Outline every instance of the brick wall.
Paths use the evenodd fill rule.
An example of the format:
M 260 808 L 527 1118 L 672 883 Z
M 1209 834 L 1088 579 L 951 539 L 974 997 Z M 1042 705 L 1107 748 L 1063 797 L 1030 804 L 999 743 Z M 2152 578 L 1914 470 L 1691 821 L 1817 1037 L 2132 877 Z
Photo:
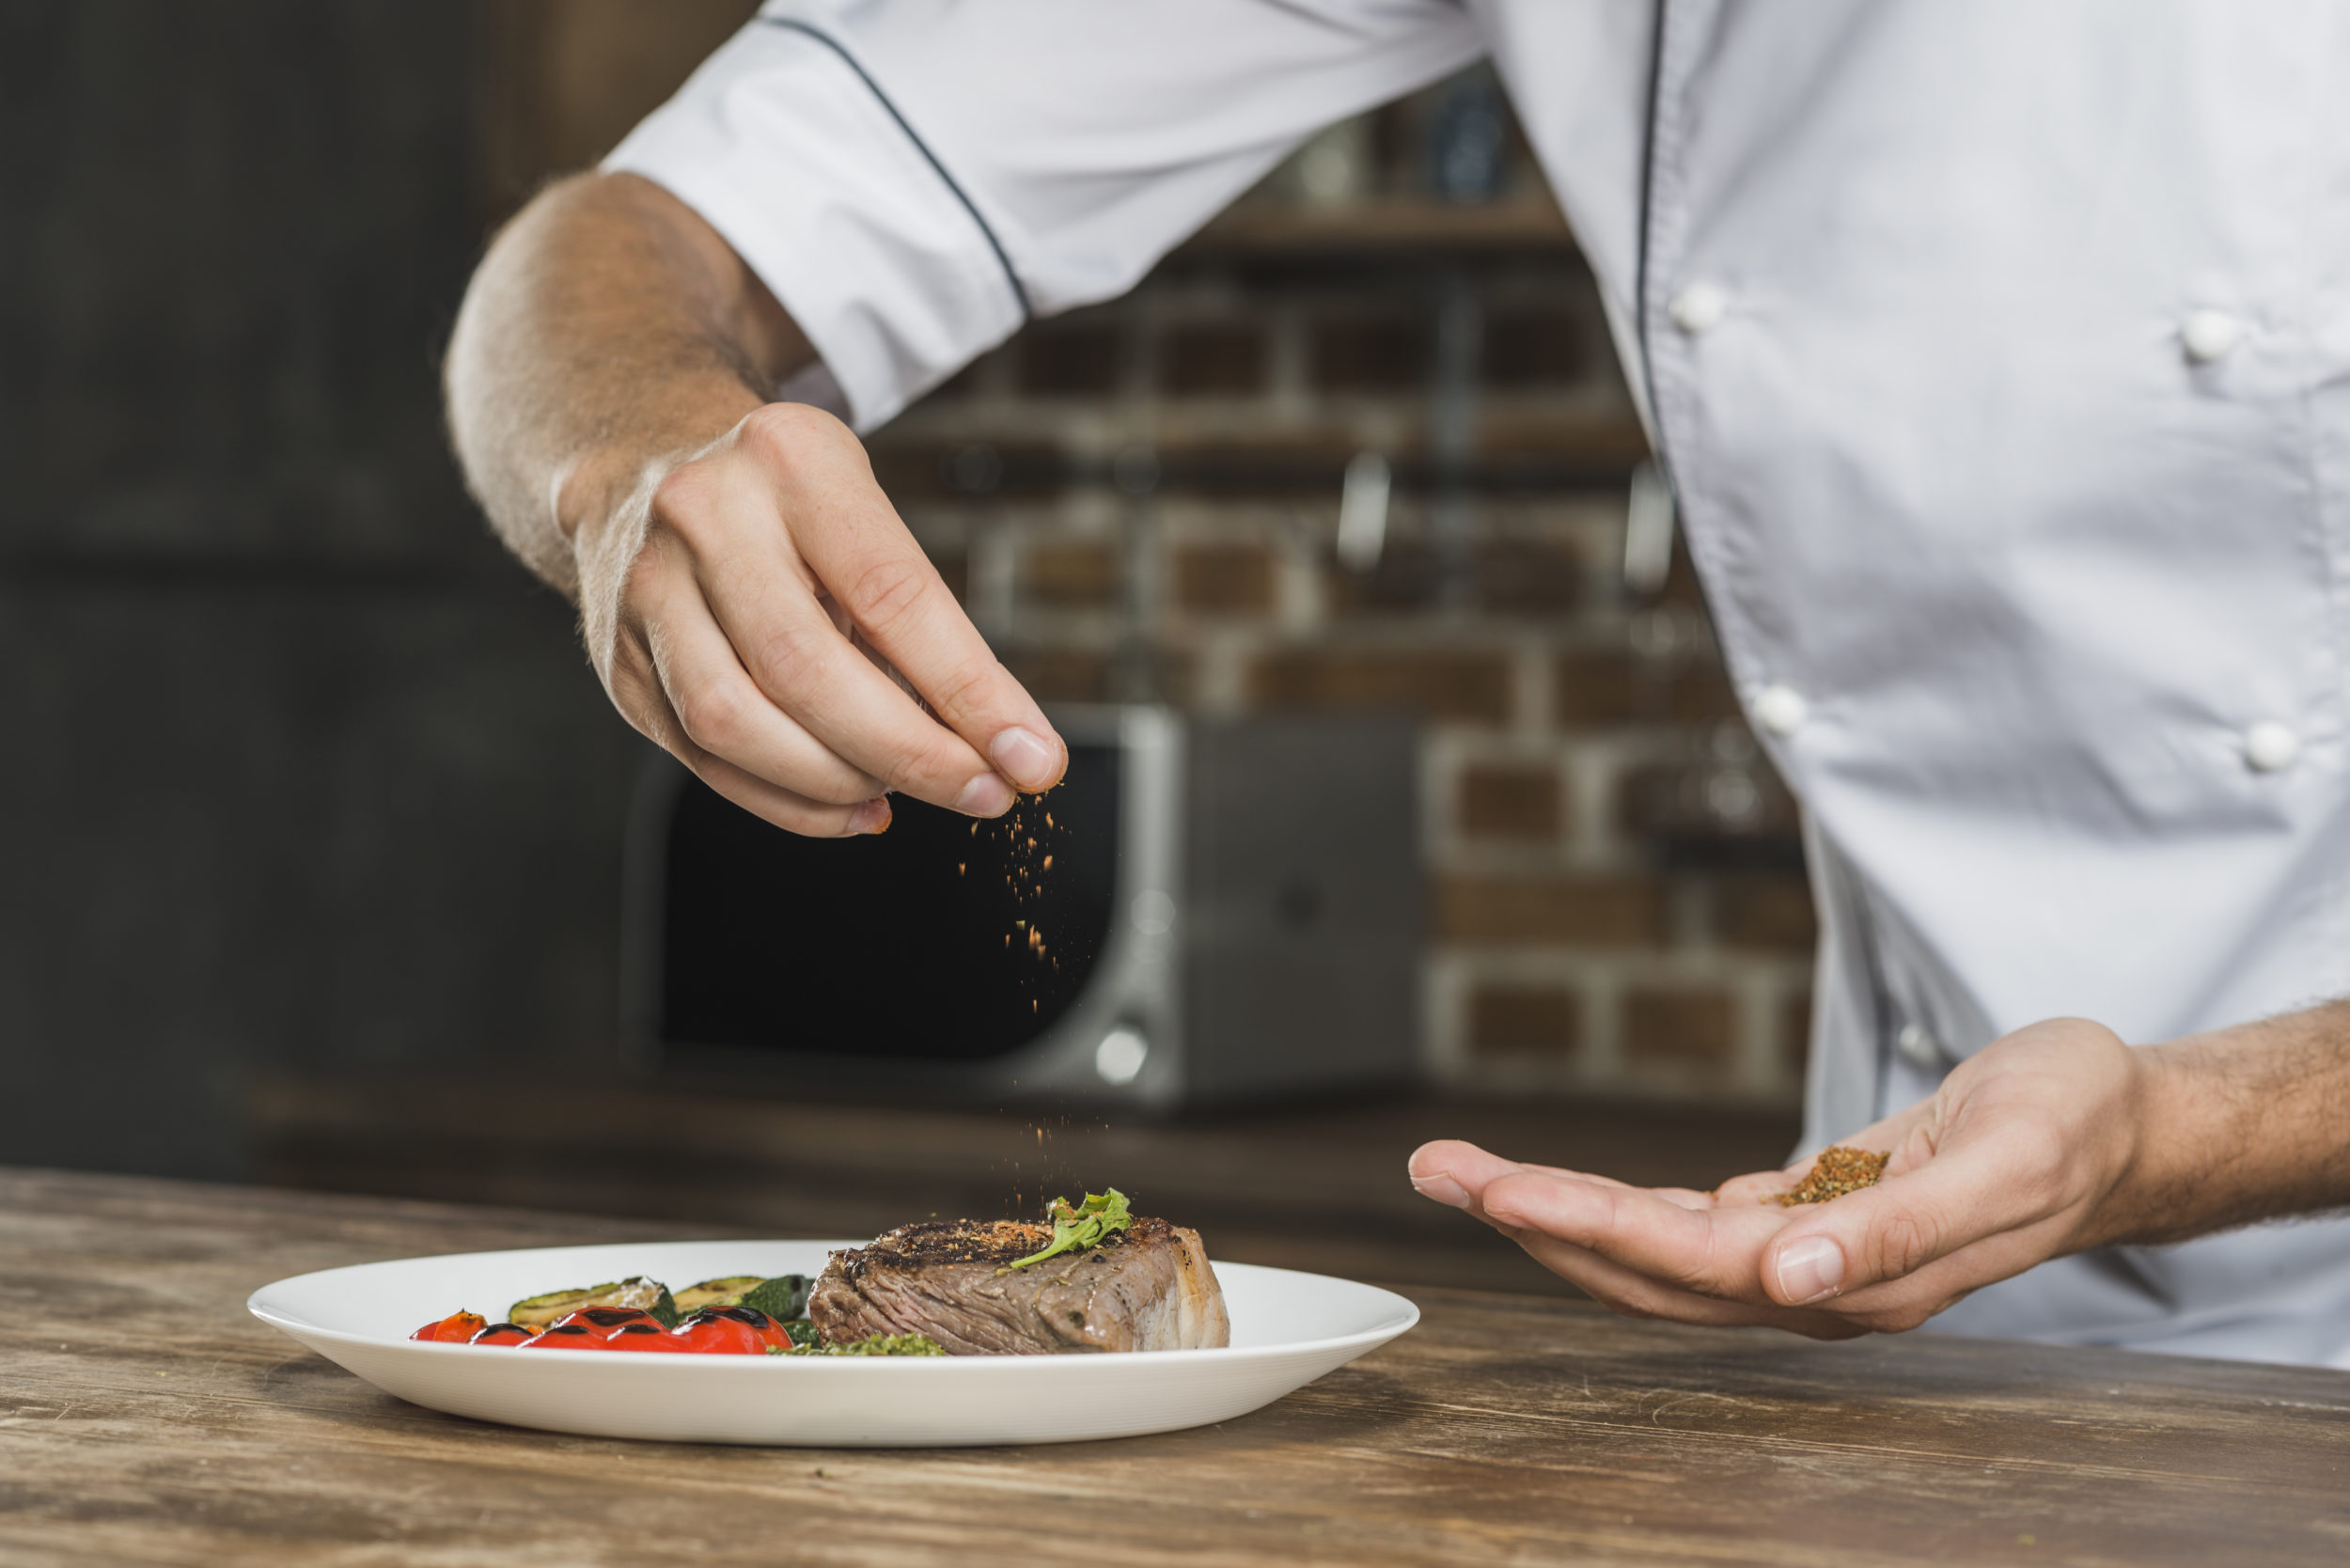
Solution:
M 1301 197 L 1295 162 L 1119 302 L 1038 324 L 872 436 L 877 473 L 1006 661 L 1043 699 L 1159 699 L 1214 714 L 1369 707 L 1408 710 L 1423 720 L 1424 848 L 1433 887 L 1424 1050 L 1434 1074 L 1488 1088 L 1570 1089 L 1785 1102 L 1799 1091 L 1813 926 L 1790 801 L 1744 726 L 1684 560 L 1651 593 L 1627 588 L 1623 569 L 1627 482 L 1646 446 L 1606 336 L 1590 276 L 1535 184 L 1520 173 L 1481 207 L 1449 207 L 1414 195 L 1411 149 L 1443 89 L 1339 133 L 1380 161 L 1341 202 Z M 1366 450 L 1385 456 L 1396 478 L 1386 537 L 1374 566 L 1342 566 L 1334 546 L 1345 464 Z

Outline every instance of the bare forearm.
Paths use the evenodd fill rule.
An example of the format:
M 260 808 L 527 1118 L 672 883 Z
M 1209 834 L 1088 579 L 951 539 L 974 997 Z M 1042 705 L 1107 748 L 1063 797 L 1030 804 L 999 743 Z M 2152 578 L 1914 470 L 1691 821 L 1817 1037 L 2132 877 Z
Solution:
M 720 237 L 666 191 L 634 177 L 589 175 L 543 192 L 499 234 L 472 282 L 452 336 L 446 372 L 451 431 L 469 483 L 504 541 L 533 570 L 569 594 L 579 590 L 571 536 L 585 521 L 606 515 L 650 460 L 703 447 L 767 400 L 772 386 L 813 357 L 802 335 Z
M 2338 1003 L 2142 1049 L 2144 1096 L 2138 1155 L 2117 1188 L 2102 1241 L 2159 1244 L 2267 1219 L 2350 1208 L 2350 1001 Z

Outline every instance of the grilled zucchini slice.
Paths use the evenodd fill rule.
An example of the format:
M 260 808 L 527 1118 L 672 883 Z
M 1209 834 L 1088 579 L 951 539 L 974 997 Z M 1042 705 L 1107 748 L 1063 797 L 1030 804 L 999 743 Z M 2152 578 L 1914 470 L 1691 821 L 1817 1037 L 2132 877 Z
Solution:
M 705 1308 L 739 1305 L 744 1294 L 763 1282 L 762 1277 L 747 1276 L 720 1278 L 702 1281 L 677 1292 L 675 1297 L 681 1315 L 686 1315 Z
M 638 1276 L 623 1280 L 587 1288 L 554 1292 L 520 1300 L 508 1310 L 507 1321 L 525 1327 L 543 1328 L 568 1313 L 593 1307 L 633 1308 L 646 1310 L 667 1326 L 673 1326 L 680 1316 L 676 1303 L 665 1284 Z
M 787 1323 L 802 1317 L 806 1312 L 811 1290 L 810 1280 L 804 1275 L 789 1274 L 769 1278 L 744 1294 L 738 1305 L 760 1309 L 778 1322 Z
M 704 1308 L 741 1306 L 757 1309 L 783 1323 L 795 1319 L 805 1311 L 810 1289 L 807 1276 L 794 1274 L 773 1278 L 729 1277 L 702 1281 L 676 1294 L 676 1305 L 682 1315 Z

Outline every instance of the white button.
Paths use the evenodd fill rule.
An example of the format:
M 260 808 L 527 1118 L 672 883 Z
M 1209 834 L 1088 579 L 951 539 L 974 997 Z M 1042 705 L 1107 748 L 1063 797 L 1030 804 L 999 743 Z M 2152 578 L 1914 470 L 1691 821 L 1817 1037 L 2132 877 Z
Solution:
M 1765 686 L 1757 694 L 1754 702 L 1754 716 L 1763 729 L 1773 735 L 1784 737 L 1793 733 L 1802 726 L 1808 716 L 1808 703 L 1800 693 L 1786 684 L 1774 683 Z
M 1936 1069 L 1944 1064 L 1939 1043 L 1931 1032 L 1919 1024 L 1913 1022 L 1904 1025 L 1897 1035 L 1895 1044 L 1900 1055 L 1913 1065 L 1921 1069 Z
M 1684 288 L 1669 301 L 1668 311 L 1672 321 L 1683 332 L 1694 335 L 1702 333 L 1718 323 L 1726 312 L 1728 301 L 1725 292 L 1714 284 L 1693 283 Z
M 2253 770 L 2265 773 L 2279 771 L 2291 767 L 2298 758 L 2300 747 L 2298 736 L 2291 728 L 2280 722 L 2264 721 L 2251 726 L 2245 733 L 2244 745 L 2246 761 Z
M 2182 340 L 2186 354 L 2191 362 L 2201 364 L 2213 362 L 2225 356 L 2238 342 L 2242 334 L 2241 325 L 2234 317 L 2217 310 L 2199 309 L 2188 314 L 2182 324 Z

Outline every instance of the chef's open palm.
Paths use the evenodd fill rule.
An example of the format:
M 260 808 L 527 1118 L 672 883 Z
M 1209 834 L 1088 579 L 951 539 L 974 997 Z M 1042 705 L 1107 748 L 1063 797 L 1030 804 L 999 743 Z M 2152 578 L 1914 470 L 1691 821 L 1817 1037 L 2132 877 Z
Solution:
M 1881 1183 L 1819 1205 L 1781 1206 L 1807 1168 L 1737 1177 L 1714 1192 L 1636 1188 L 1603 1177 L 1507 1161 L 1465 1142 L 1432 1142 L 1412 1156 L 1411 1178 L 1422 1193 L 1465 1209 L 1515 1239 L 1531 1256 L 1614 1309 L 1631 1315 L 1714 1325 L 1770 1325 L 1822 1339 L 1913 1328 L 1976 1289 L 2109 1238 L 2117 1224 L 2107 1203 L 2134 1156 L 2136 1071 L 2128 1047 L 2098 1025 L 2061 1019 L 2010 1035 L 1954 1070 L 1935 1095 L 1846 1139 L 1851 1145 L 1889 1154 Z
M 861 445 L 841 422 L 810 406 L 766 404 L 701 451 L 651 472 L 608 518 L 576 535 L 584 626 L 591 659 L 620 713 L 728 799 L 791 832 L 830 836 L 880 831 L 889 822 L 888 791 L 977 816 L 999 815 L 1019 791 L 1048 789 L 1061 776 L 1066 751 L 1035 702 L 995 659 L 876 484 Z

